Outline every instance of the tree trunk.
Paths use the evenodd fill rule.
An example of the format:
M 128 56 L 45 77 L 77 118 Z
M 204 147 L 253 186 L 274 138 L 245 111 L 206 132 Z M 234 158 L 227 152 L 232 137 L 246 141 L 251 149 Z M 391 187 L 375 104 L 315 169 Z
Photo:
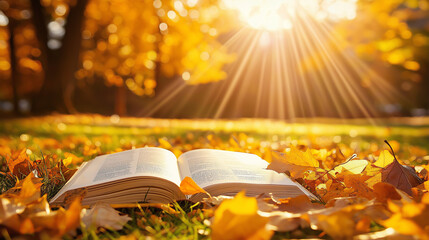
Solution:
M 126 99 L 127 95 L 126 93 L 127 89 L 124 83 L 122 86 L 118 87 L 116 87 L 115 102 L 115 113 L 120 116 L 125 116 L 127 113 L 127 108 Z
M 79 60 L 80 50 L 82 38 L 82 28 L 84 20 L 84 15 L 88 0 L 79 0 L 76 4 L 71 10 L 68 16 L 65 35 L 63 41 L 62 53 L 61 57 L 62 59 L 60 67 L 60 73 L 65 87 L 63 90 L 64 94 L 63 99 L 66 109 L 68 113 L 75 113 L 77 112 L 73 105 L 72 97 L 74 92 L 75 84 L 75 72 L 77 71 L 79 64 Z
M 31 1 L 33 16 L 33 22 L 35 27 L 41 53 L 41 60 L 45 75 L 43 84 L 38 93 L 34 97 L 32 103 L 32 111 L 36 114 L 41 114 L 57 110 L 61 102 L 61 83 L 60 79 L 56 78 L 56 70 L 58 67 L 58 61 L 53 61 L 56 51 L 48 48 L 48 33 L 46 17 L 42 6 L 39 0 Z
M 9 53 L 10 57 L 11 73 L 11 78 L 13 97 L 14 112 L 16 115 L 20 115 L 19 104 L 18 88 L 19 84 L 19 77 L 17 69 L 17 64 L 15 52 L 15 47 L 14 36 L 15 28 L 16 24 L 14 19 L 10 17 L 8 26 L 9 34 Z

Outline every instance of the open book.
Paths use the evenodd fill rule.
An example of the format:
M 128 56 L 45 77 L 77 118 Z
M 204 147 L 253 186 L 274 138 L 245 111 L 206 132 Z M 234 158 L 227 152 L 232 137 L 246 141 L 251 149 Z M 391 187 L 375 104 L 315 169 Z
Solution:
M 196 202 L 207 196 L 201 193 L 191 196 L 185 196 L 179 189 L 181 181 L 187 176 L 191 177 L 198 185 L 214 196 L 221 195 L 232 196 L 245 189 L 247 195 L 254 196 L 264 193 L 271 193 L 276 197 L 281 198 L 292 197 L 305 194 L 311 198 L 315 197 L 303 187 L 289 179 L 285 174 L 279 174 L 271 170 L 266 170 L 268 163 L 256 155 L 246 153 L 208 149 L 193 150 L 183 154 L 177 159 L 173 153 L 165 149 L 152 147 L 146 147 L 97 157 L 91 161 L 83 163 L 79 169 L 50 202 L 54 204 L 63 204 L 66 196 L 74 191 L 85 188 L 87 193 L 81 204 L 89 205 L 101 200 L 113 204 L 144 202 L 169 203 L 175 200 L 189 199 Z

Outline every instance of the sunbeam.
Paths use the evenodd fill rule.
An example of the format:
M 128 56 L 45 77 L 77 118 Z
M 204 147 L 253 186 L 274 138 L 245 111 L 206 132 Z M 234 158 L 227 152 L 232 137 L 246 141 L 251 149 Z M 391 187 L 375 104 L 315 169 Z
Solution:
M 242 22 L 246 16 L 250 18 L 243 27 L 232 34 L 226 35 L 223 46 L 236 55 L 236 61 L 228 65 L 224 68 L 228 75 L 225 81 L 197 86 L 193 86 L 177 83 L 172 87 L 161 89 L 153 104 L 146 106 L 140 116 L 165 117 L 237 118 L 251 117 L 285 119 L 292 121 L 298 118 L 324 117 L 355 118 L 372 118 L 378 116 L 380 106 L 388 103 L 401 96 L 390 83 L 383 79 L 354 54 L 347 42 L 336 34 L 332 21 L 355 18 L 356 0 L 332 1 L 290 1 L 283 0 L 270 5 L 270 9 L 260 9 L 259 12 L 251 11 L 261 1 L 228 1 L 225 5 L 239 11 Z M 266 24 L 281 16 L 270 17 L 256 25 L 254 18 L 261 18 L 262 14 L 283 12 L 289 12 L 284 16 L 292 25 L 288 27 L 276 25 L 270 27 Z M 331 9 L 346 6 L 347 10 L 337 13 Z M 319 7 L 304 7 L 304 2 L 310 5 L 320 3 Z M 370 88 L 363 86 L 363 80 L 372 83 Z M 243 9 L 234 7 L 234 2 L 243 4 Z M 280 12 L 274 11 L 275 5 Z M 163 112 L 157 111 L 162 108 Z

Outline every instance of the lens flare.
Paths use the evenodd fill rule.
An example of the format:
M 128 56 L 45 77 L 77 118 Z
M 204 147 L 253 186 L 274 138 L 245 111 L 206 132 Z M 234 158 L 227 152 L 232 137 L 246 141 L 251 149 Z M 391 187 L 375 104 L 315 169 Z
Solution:
M 356 4 L 357 0 L 272 0 L 268 1 L 264 0 L 223 0 L 225 7 L 233 10 L 237 10 L 241 20 L 252 28 L 273 31 L 292 28 L 293 24 L 297 17 L 308 17 L 310 16 L 320 21 L 328 20 L 333 21 L 337 21 L 345 19 L 354 19 L 356 15 Z

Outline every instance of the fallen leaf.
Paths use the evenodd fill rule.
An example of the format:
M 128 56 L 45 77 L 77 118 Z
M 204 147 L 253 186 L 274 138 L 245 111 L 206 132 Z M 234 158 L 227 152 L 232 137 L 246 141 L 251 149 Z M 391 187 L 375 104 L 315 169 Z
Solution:
M 31 173 L 24 179 L 21 190 L 19 194 L 19 198 L 22 204 L 27 204 L 36 200 L 40 198 L 40 188 L 42 184 L 41 182 L 34 184 L 33 180 L 35 177 L 33 173 Z
M 120 215 L 118 211 L 117 211 L 108 204 L 100 202 L 94 205 L 91 209 L 87 210 L 88 209 L 83 209 L 81 214 L 82 216 L 82 223 L 87 227 L 96 227 L 94 228 L 102 227 L 107 229 L 116 230 L 121 230 L 126 223 L 132 219 L 127 215 Z
M 0 198 L 0 224 L 8 220 L 13 216 L 21 213 L 25 210 L 25 206 L 21 204 L 14 204 L 14 202 L 12 199 L 4 198 Z
M 395 200 L 399 200 L 402 198 L 400 194 L 399 194 L 394 186 L 388 183 L 380 182 L 378 183 L 376 183 L 373 187 L 375 196 L 376 196 L 377 201 L 384 203 L 388 203 L 387 202 L 388 199 Z
M 314 158 L 309 149 L 304 153 L 299 150 L 292 145 L 290 152 L 284 156 L 283 156 L 278 153 L 274 152 L 272 161 L 267 168 L 276 171 L 280 173 L 290 172 L 291 177 L 295 179 L 303 177 L 305 172 L 309 170 L 314 170 L 320 166 L 318 161 Z
M 223 201 L 216 210 L 214 216 L 214 220 L 212 226 L 212 240 L 222 239 L 226 240 L 231 239 L 270 239 L 273 233 L 271 230 L 265 229 L 269 219 L 258 214 L 258 204 L 256 198 L 246 197 L 244 192 L 240 192 L 232 199 Z
M 422 239 L 429 239 L 429 204 L 425 202 L 418 203 L 414 202 L 406 202 L 396 203 L 392 201 L 389 201 L 388 204 L 389 209 L 394 213 L 389 219 L 379 222 L 386 227 L 390 227 L 394 229 L 399 233 L 407 235 L 411 235 L 420 237 Z
M 21 150 L 23 151 L 13 153 L 12 155 L 6 155 L 7 164 L 10 171 L 13 175 L 18 177 L 21 178 L 21 176 L 26 176 L 31 172 L 29 160 L 26 151 L 26 149 Z
M 163 138 L 159 138 L 158 141 L 160 145 L 159 147 L 167 149 L 171 149 L 172 147 L 172 145 L 167 140 Z
M 394 157 L 388 150 L 385 150 L 381 152 L 377 161 L 375 162 L 374 163 L 375 166 L 382 168 L 384 168 L 389 165 L 393 162 L 394 162 L 395 158 Z
M 14 202 L 16 202 L 22 205 L 26 205 L 40 198 L 40 188 L 42 184 L 41 182 L 42 178 L 36 178 L 34 174 L 32 172 L 28 174 L 28 175 L 24 180 L 18 181 L 17 182 L 15 186 L 11 188 L 2 195 L 4 197 L 10 198 L 14 199 Z
M 264 217 L 269 218 L 269 222 L 267 224 L 267 228 L 270 230 L 281 232 L 285 232 L 292 231 L 296 229 L 301 225 L 303 221 L 301 218 L 302 214 L 291 213 L 287 212 L 277 211 L 273 211 L 275 212 L 260 212 L 259 214 Z
M 355 222 L 353 219 L 353 215 L 349 212 L 339 211 L 333 213 L 329 215 L 324 215 L 322 214 L 317 216 L 318 224 L 322 230 L 326 232 L 330 236 L 334 239 L 350 239 L 354 235 L 355 229 Z
M 83 162 L 83 157 L 78 157 L 72 153 L 66 152 L 64 154 L 65 159 L 63 161 L 64 165 L 67 166 L 71 164 L 73 165 L 77 165 Z
M 56 211 L 44 212 L 40 212 L 29 216 L 36 229 L 39 231 L 43 231 L 47 233 L 51 236 L 56 237 L 62 236 L 67 233 L 76 229 L 80 224 L 80 214 L 82 207 L 79 199 L 75 199 L 75 200 L 70 206 L 67 210 L 61 207 Z
M 325 207 L 321 204 L 317 203 L 312 203 L 308 196 L 304 195 L 300 195 L 300 196 L 292 198 L 285 200 L 281 200 L 280 199 L 281 203 L 277 205 L 279 211 L 286 211 L 292 213 L 302 213 L 310 211 L 324 208 Z
M 20 222 L 19 232 L 22 234 L 33 234 L 35 231 L 34 226 L 31 220 L 27 218 Z
M 410 195 L 412 195 L 412 188 L 417 186 L 424 182 L 419 178 L 414 169 L 408 166 L 403 166 L 395 159 L 392 163 L 382 170 L 382 181 L 389 183 Z
M 333 172 L 339 173 L 343 172 L 345 170 L 353 174 L 359 174 L 367 167 L 368 163 L 368 161 L 366 160 L 351 160 L 334 168 Z
M 373 192 L 367 185 L 365 181 L 372 177 L 366 175 L 360 174 L 349 174 L 344 176 L 344 184 L 349 188 L 353 188 L 353 192 L 349 195 L 352 196 L 363 197 L 369 199 L 373 199 L 375 196 Z
M 208 194 L 207 192 L 195 183 L 193 179 L 189 177 L 185 177 L 180 184 L 180 189 L 184 195 L 191 195 L 199 193 L 204 193 Z

